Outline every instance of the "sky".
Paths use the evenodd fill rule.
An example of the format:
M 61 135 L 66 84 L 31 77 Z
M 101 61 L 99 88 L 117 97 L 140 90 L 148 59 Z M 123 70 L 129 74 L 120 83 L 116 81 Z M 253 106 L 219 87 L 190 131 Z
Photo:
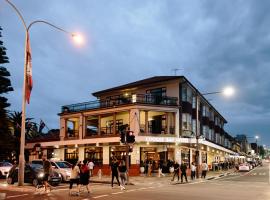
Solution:
M 185 76 L 203 93 L 208 92 L 221 91 L 225 86 L 232 85 L 237 92 L 230 99 L 220 95 L 212 95 L 206 96 L 215 107 L 225 118 L 228 122 L 225 126 L 225 130 L 234 136 L 238 134 L 246 134 L 251 142 L 255 142 L 255 135 L 259 136 L 258 144 L 270 146 L 270 78 L 270 0 L 233 0 L 149 0 L 145 1 L 131 0 L 116 0 L 112 1 L 98 0 L 79 1 L 71 0 L 48 0 L 44 1 L 28 0 L 12 0 L 22 14 L 27 24 L 35 20 L 45 20 L 72 32 L 82 33 L 86 42 L 81 46 L 75 45 L 67 34 L 55 30 L 44 24 L 36 24 L 31 27 L 30 34 L 32 53 L 33 77 L 34 82 L 30 103 L 27 107 L 27 117 L 33 117 L 37 123 L 41 118 L 49 128 L 59 128 L 59 113 L 63 105 L 90 101 L 95 99 L 90 93 L 154 76 L 174 75 L 173 69 L 180 69 L 176 74 Z M 3 0 L 0 3 L 0 25 L 3 29 L 1 38 L 6 48 L 10 63 L 4 66 L 10 71 L 12 84 L 14 91 L 7 95 L 11 104 L 10 111 L 21 111 L 22 94 L 25 30 L 14 10 Z

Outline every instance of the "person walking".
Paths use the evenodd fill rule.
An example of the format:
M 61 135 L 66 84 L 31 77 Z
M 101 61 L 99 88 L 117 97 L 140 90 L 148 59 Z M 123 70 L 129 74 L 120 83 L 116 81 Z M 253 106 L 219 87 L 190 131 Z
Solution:
M 118 163 L 117 159 L 114 159 L 111 164 L 111 173 L 112 175 L 111 184 L 112 189 L 113 187 L 114 178 L 115 176 L 118 183 L 119 187 L 120 185 L 120 183 L 118 177 Z
M 43 168 L 44 172 L 43 183 L 44 181 L 45 192 L 48 192 L 51 191 L 52 187 L 48 182 L 49 177 L 52 170 L 51 164 L 49 160 L 47 160 L 47 156 L 45 155 L 44 154 L 42 158 L 43 162 Z M 48 190 L 49 188 L 49 191 Z
M 90 173 L 90 177 L 94 176 L 93 175 L 94 164 L 92 160 L 90 160 L 88 164 L 89 171 Z
M 79 188 L 80 176 L 80 170 L 78 166 L 79 165 L 72 165 L 70 180 L 69 193 L 69 195 L 71 195 L 71 191 L 74 183 L 78 184 L 77 185 L 77 189 L 78 188 L 77 194 L 79 194 L 79 190 L 78 186 Z
M 181 174 L 181 183 L 183 183 L 183 175 L 185 178 L 186 182 L 188 182 L 186 173 L 187 167 L 185 163 L 184 162 L 183 160 L 180 166 Z
M 193 161 L 191 164 L 191 180 L 195 179 L 196 169 L 196 167 Z
M 119 173 L 120 177 L 121 187 L 120 185 L 122 191 L 124 189 L 125 191 L 125 187 L 127 176 L 127 168 L 124 160 L 122 160 L 118 168 Z
M 202 173 L 201 178 L 204 178 L 205 180 L 208 169 L 208 166 L 205 160 L 204 163 L 203 161 L 201 168 L 202 166 Z
M 86 186 L 86 188 L 89 195 L 90 191 L 89 178 L 89 169 L 87 165 L 87 160 L 83 160 L 83 163 L 80 168 L 80 180 L 79 191 L 80 193 L 81 186 Z
M 173 177 L 171 181 L 174 181 L 175 176 L 177 175 L 178 179 L 179 182 L 179 165 L 177 161 L 175 161 L 173 166 L 174 168 L 174 173 Z

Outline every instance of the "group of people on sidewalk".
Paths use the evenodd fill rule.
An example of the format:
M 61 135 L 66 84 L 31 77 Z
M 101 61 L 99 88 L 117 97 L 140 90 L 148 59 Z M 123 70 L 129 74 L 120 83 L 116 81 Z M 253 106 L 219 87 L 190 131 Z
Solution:
M 175 161 L 173 166 L 174 168 L 174 173 L 171 181 L 175 181 L 174 180 L 177 175 L 179 182 L 180 176 L 180 171 L 181 173 L 181 183 L 183 183 L 183 177 L 184 177 L 186 182 L 188 182 L 187 175 L 186 170 L 187 172 L 187 166 L 183 160 L 180 166 L 179 163 Z M 207 170 L 208 172 L 208 166 L 206 162 L 203 162 L 201 166 L 201 172 L 202 170 L 201 177 L 202 178 L 206 178 Z M 197 166 L 192 162 L 190 167 L 191 171 L 191 180 L 194 180 L 196 176 L 196 174 Z

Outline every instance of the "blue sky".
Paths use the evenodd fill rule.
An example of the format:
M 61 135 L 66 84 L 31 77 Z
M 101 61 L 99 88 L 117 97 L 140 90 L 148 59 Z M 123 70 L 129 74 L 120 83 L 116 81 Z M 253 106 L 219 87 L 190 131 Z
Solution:
M 27 107 L 27 117 L 34 117 L 38 122 L 41 118 L 49 128 L 59 128 L 59 113 L 62 105 L 94 100 L 90 93 L 100 90 L 149 77 L 163 75 L 173 75 L 172 68 L 182 68 L 176 75 L 184 75 L 202 92 L 220 91 L 224 86 L 233 85 L 236 89 L 236 95 L 229 99 L 218 95 L 208 96 L 212 103 L 228 121 L 226 128 L 232 135 L 241 134 L 247 134 L 253 143 L 255 134 L 260 136 L 259 143 L 270 145 L 270 110 L 269 106 L 270 68 L 270 15 L 269 11 L 270 1 L 240 0 L 233 1 L 221 0 L 217 1 L 209 0 L 159 0 L 147 1 L 125 0 L 107 1 L 103 0 L 81 1 L 48 0 L 44 1 L 26 0 L 22 1 L 12 0 L 22 13 L 27 23 L 39 19 L 45 20 L 69 30 L 82 33 L 86 39 L 85 45 L 81 47 L 74 45 L 68 36 L 43 24 L 35 24 L 30 31 L 32 52 L 33 74 L 34 86 L 31 97 L 31 103 Z M 2 37 L 10 62 L 6 66 L 10 72 L 14 92 L 8 94 L 9 101 L 12 105 L 10 110 L 21 111 L 22 93 L 24 42 L 25 37 L 23 26 L 16 14 L 5 1 L 0 1 L 0 25 L 3 29 Z

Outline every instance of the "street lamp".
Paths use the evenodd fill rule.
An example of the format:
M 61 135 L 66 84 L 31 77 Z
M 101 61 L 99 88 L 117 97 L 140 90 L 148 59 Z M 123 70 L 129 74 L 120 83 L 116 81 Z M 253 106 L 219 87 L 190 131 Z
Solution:
M 19 17 L 23 24 L 25 31 L 26 36 L 25 41 L 25 47 L 24 68 L 24 77 L 23 81 L 22 100 L 22 111 L 21 130 L 20 147 L 19 164 L 18 181 L 18 185 L 21 186 L 24 184 L 24 172 L 25 160 L 24 156 L 25 144 L 25 118 L 26 98 L 29 104 L 30 93 L 32 88 L 32 81 L 31 79 L 31 83 L 30 88 L 27 92 L 28 93 L 26 96 L 26 87 L 27 76 L 30 75 L 32 79 L 32 70 L 30 65 L 29 67 L 31 61 L 30 40 L 29 35 L 29 31 L 32 25 L 36 23 L 41 23 L 46 24 L 58 30 L 70 35 L 74 40 L 76 43 L 80 43 L 81 44 L 83 42 L 82 37 L 77 34 L 71 33 L 65 30 L 46 21 L 42 20 L 36 20 L 32 22 L 27 26 L 24 19 L 22 15 L 15 5 L 8 0 L 5 1 L 15 10 L 15 11 Z
M 256 152 L 259 156 L 258 151 L 258 145 L 257 141 L 259 138 L 259 136 L 257 135 L 255 136 L 256 142 Z
M 198 168 L 200 164 L 199 161 L 199 139 L 201 135 L 200 133 L 199 126 L 199 95 L 197 91 L 196 93 L 196 166 L 197 164 L 196 171 L 196 177 L 199 178 L 199 168 Z M 204 93 L 200 95 L 206 96 L 204 95 L 219 94 L 223 94 L 223 95 L 228 97 L 233 95 L 235 90 L 234 89 L 233 87 L 225 87 L 223 90 L 223 91 L 214 92 Z

